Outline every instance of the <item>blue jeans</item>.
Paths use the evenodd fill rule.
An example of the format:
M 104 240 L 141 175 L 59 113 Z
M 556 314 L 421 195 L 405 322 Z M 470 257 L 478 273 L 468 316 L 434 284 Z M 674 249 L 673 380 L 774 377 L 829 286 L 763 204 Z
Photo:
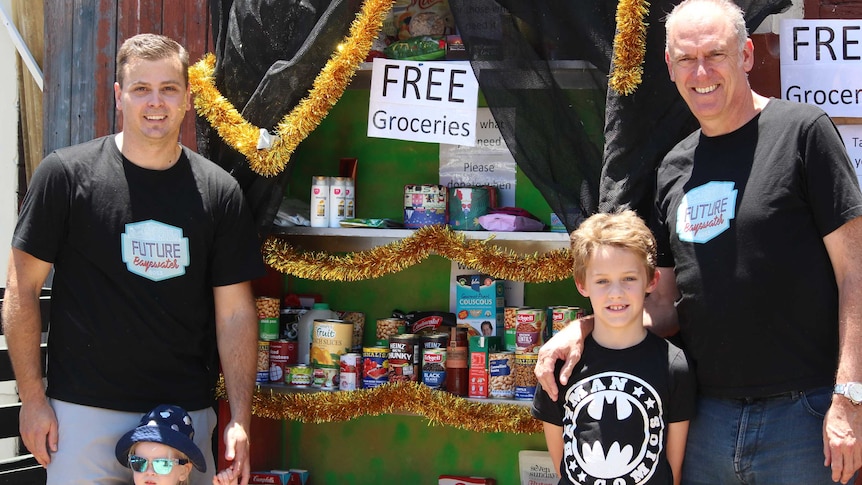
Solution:
M 703 485 L 733 484 L 755 485 L 802 484 L 809 485 L 832 484 L 831 468 L 824 466 L 822 431 L 823 420 L 832 400 L 832 388 L 820 388 L 809 391 L 787 393 L 780 396 L 756 399 L 721 399 L 699 396 L 696 419 L 691 420 L 682 475 L 683 485 Z

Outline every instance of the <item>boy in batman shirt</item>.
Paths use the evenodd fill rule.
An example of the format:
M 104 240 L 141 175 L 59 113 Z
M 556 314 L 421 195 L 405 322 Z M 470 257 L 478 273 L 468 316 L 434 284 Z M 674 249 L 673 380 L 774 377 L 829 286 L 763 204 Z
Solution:
M 583 355 L 555 403 L 539 385 L 534 398 L 531 415 L 543 421 L 548 450 L 561 478 L 560 484 L 679 484 L 689 421 L 695 413 L 695 389 L 694 375 L 685 354 L 676 346 L 646 330 L 643 325 L 643 305 L 647 294 L 655 289 L 659 276 L 656 270 L 656 244 L 651 232 L 634 212 L 628 210 L 611 214 L 595 214 L 570 235 L 574 278 L 578 291 L 590 300 L 594 315 L 594 329 L 585 341 Z M 558 361 L 555 372 L 557 380 L 563 361 Z

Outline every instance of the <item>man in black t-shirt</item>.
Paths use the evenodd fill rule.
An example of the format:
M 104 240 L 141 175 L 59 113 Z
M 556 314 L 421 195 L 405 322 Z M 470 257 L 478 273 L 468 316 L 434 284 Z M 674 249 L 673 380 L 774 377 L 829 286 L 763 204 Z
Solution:
M 250 281 L 265 274 L 251 215 L 237 182 L 219 166 L 178 144 L 180 125 L 190 106 L 187 51 L 174 41 L 160 35 L 142 34 L 126 40 L 118 51 L 115 103 L 123 118 L 123 132 L 52 152 L 38 166 L 24 201 L 13 238 L 2 319 L 21 399 L 20 428 L 24 444 L 47 470 L 48 484 L 131 484 L 131 470 L 116 462 L 114 446 L 120 436 L 138 422 L 142 414 L 162 403 L 176 404 L 188 410 L 198 431 L 195 437 L 198 448 L 211 451 L 215 417 L 215 389 L 221 361 L 232 418 L 225 428 L 226 459 L 245 485 L 250 474 L 248 434 L 256 369 L 257 317 Z M 46 390 L 41 379 L 39 293 L 52 268 L 53 276 Z M 207 474 L 192 472 L 191 484 L 211 484 L 215 463 L 212 453 L 206 453 Z
M 685 0 L 668 16 L 666 59 L 670 76 L 702 127 L 671 150 L 658 169 L 654 233 L 658 239 L 660 283 L 645 304 L 645 323 L 662 336 L 678 332 L 695 365 L 699 384 L 698 415 L 691 423 L 682 483 L 847 483 L 862 464 L 862 308 L 862 254 L 855 245 L 862 239 L 862 198 L 855 174 L 834 124 L 820 108 L 764 97 L 751 90 L 746 75 L 754 65 L 753 44 L 747 35 L 742 11 L 729 0 Z M 567 360 L 559 381 L 564 383 L 579 357 L 584 332 L 591 330 L 589 322 L 569 327 L 543 347 L 535 373 L 550 395 L 557 398 L 553 372 L 556 358 Z

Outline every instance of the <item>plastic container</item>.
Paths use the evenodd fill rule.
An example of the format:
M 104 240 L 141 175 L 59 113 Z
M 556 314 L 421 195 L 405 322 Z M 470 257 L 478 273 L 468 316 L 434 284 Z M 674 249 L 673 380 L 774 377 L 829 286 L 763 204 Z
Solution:
M 303 314 L 300 318 L 297 327 L 298 352 L 297 355 L 299 364 L 310 364 L 310 350 L 312 339 L 313 322 L 316 320 L 325 320 L 334 319 L 336 315 L 330 308 L 328 303 L 315 303 L 312 308 Z

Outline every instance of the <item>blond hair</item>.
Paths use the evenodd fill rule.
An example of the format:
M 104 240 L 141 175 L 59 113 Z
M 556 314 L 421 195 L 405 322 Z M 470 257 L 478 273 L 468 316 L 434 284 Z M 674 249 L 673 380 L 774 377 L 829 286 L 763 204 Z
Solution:
M 587 265 L 591 258 L 601 246 L 609 246 L 629 250 L 642 259 L 647 275 L 648 281 L 652 280 L 656 271 L 656 242 L 652 233 L 641 218 L 633 210 L 624 210 L 612 213 L 601 213 L 593 215 L 584 221 L 570 236 L 573 265 L 573 276 L 577 282 L 585 282 Z

